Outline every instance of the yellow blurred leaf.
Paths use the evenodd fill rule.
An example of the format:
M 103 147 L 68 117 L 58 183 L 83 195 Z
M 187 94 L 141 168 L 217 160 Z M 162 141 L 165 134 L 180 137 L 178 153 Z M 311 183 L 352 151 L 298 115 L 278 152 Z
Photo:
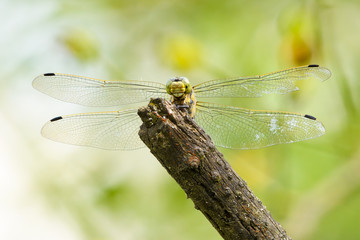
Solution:
M 81 30 L 72 30 L 65 34 L 66 35 L 61 38 L 63 44 L 70 52 L 72 54 L 81 61 L 85 61 L 92 60 L 98 57 L 99 53 L 97 44 L 94 35 L 88 32 Z
M 169 37 L 165 38 L 161 45 L 161 57 L 160 55 L 161 60 L 171 65 L 172 67 L 183 70 L 187 70 L 198 67 L 202 61 L 202 52 L 201 45 L 196 39 L 191 37 L 191 36 L 179 34 L 174 34 Z

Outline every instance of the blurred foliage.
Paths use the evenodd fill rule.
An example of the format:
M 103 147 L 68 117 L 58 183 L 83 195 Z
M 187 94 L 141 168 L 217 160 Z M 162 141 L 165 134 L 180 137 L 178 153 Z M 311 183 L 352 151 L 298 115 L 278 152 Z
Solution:
M 63 45 L 77 58 L 81 61 L 87 62 L 87 61 L 98 58 L 99 52 L 98 54 L 97 44 L 94 39 L 95 36 L 94 36 L 87 32 L 79 30 L 72 30 L 74 31 L 67 32 L 65 36 L 63 36 L 62 41 Z
M 173 67 L 180 70 L 187 70 L 197 68 L 201 67 L 200 66 L 202 54 L 201 49 L 201 44 L 194 39 L 189 36 L 185 36 L 179 35 L 174 34 L 165 39 L 159 44 L 161 48 L 159 51 L 161 55 L 160 58 L 164 61 L 164 65 L 169 65 L 169 67 Z
M 70 105 L 57 103 L 46 97 L 40 98 L 30 86 L 30 79 L 41 73 L 52 71 L 85 75 L 107 79 L 139 79 L 164 82 L 170 77 L 186 75 L 194 85 L 206 80 L 243 75 L 261 74 L 289 67 L 313 63 L 328 67 L 333 73 L 331 79 L 323 83 L 302 82 L 298 93 L 281 96 L 271 96 L 258 99 L 221 99 L 213 101 L 250 108 L 292 111 L 313 114 L 324 123 L 328 133 L 320 138 L 300 143 L 276 146 L 260 150 L 238 151 L 221 149 L 228 161 L 294 239 L 360 239 L 359 221 L 360 201 L 359 155 L 360 138 L 359 117 L 360 85 L 358 80 L 360 59 L 360 2 L 351 0 L 245 1 L 232 0 L 221 2 L 213 0 L 175 1 L 154 0 L 150 1 L 81 0 L 77 1 L 64 0 L 52 1 L 37 0 L 30 4 L 24 0 L 2 2 L 3 10 L 0 26 L 4 33 L 1 39 L 2 63 L 0 67 L 1 85 L 1 120 L 12 127 L 3 128 L 13 133 L 11 140 L 3 134 L 2 138 L 10 147 L 3 150 L 30 176 L 33 195 L 41 195 L 47 209 L 63 219 L 74 232 L 79 232 L 82 239 L 221 239 L 203 215 L 196 210 L 179 187 L 167 174 L 147 150 L 117 153 L 85 148 L 69 147 L 41 139 L 38 133 L 41 122 L 52 116 L 72 111 L 78 112 L 85 109 L 71 109 Z

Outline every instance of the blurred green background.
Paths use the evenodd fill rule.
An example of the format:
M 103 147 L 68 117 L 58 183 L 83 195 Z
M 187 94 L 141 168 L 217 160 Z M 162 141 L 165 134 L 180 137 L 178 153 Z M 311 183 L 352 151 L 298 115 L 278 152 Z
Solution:
M 40 137 L 40 129 L 47 120 L 58 115 L 95 110 L 57 101 L 32 89 L 31 82 L 35 76 L 45 72 L 69 73 L 104 79 L 140 79 L 165 83 L 169 77 L 186 76 L 195 84 L 208 80 L 233 76 L 254 75 L 311 63 L 328 67 L 334 75 L 326 82 L 300 82 L 301 91 L 287 95 L 263 97 L 259 99 L 213 100 L 222 103 L 258 109 L 293 111 L 314 115 L 324 123 L 328 133 L 319 138 L 299 143 L 275 146 L 259 150 L 240 151 L 220 149 L 233 167 L 262 201 L 293 239 L 360 239 L 360 133 L 359 129 L 360 57 L 360 2 L 356 0 L 287 1 L 283 0 L 253 1 L 234 0 L 226 1 L 175 1 L 55 0 L 0 0 L 0 212 L 0 239 L 87 239 L 91 240 L 186 239 L 222 239 L 199 211 L 195 210 L 192 203 L 147 149 L 125 152 L 109 151 L 61 144 Z

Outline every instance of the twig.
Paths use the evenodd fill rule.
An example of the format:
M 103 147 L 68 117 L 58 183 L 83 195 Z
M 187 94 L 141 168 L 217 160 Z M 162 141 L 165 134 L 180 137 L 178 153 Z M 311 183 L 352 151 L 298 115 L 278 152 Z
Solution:
M 147 107 L 140 108 L 138 113 L 143 122 L 139 134 L 143 142 L 147 145 L 151 152 L 182 188 L 190 199 L 194 202 L 195 208 L 201 211 L 225 240 L 250 239 L 290 239 L 283 228 L 272 218 L 269 212 L 247 186 L 246 182 L 239 177 L 215 147 L 210 138 L 185 111 L 180 109 L 163 99 L 152 99 Z

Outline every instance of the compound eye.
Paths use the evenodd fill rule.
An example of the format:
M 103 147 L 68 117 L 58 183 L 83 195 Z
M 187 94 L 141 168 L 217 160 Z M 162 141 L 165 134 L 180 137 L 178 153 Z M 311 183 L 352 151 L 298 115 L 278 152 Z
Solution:
M 185 94 L 187 94 L 191 93 L 192 87 L 189 80 L 187 78 L 183 77 L 181 77 L 181 81 L 182 81 L 185 87 Z
M 168 80 L 166 84 L 166 91 L 169 95 L 173 94 L 171 92 L 171 86 L 174 81 L 174 78 L 172 78 Z

